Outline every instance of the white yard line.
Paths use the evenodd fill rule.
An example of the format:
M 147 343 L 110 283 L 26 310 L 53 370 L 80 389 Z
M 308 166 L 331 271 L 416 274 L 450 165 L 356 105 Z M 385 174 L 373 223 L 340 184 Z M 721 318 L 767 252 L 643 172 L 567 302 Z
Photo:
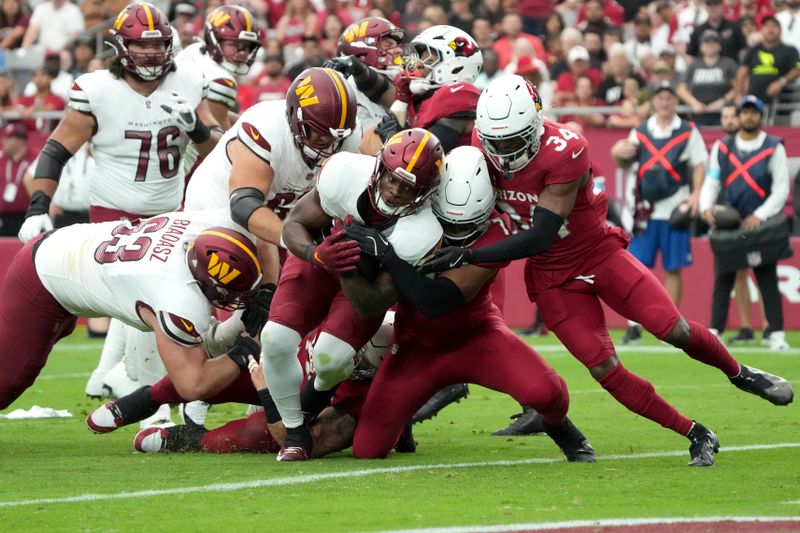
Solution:
M 37 377 L 37 381 L 40 380 L 47 380 L 68 379 L 87 378 L 92 374 L 89 372 L 80 372 L 78 373 L 52 374 L 44 374 Z
M 386 474 L 392 474 L 424 470 L 442 470 L 451 469 L 512 466 L 531 464 L 546 464 L 564 462 L 564 457 L 557 458 L 539 458 L 458 463 L 448 463 L 413 465 L 352 470 L 340 472 L 295 476 L 290 476 L 233 483 L 219 483 L 195 486 L 101 494 L 85 494 L 64 497 L 21 500 L 0 502 L 0 507 L 12 507 L 49 504 L 138 498 L 168 495 L 180 495 L 203 492 L 226 492 L 267 487 L 294 485 L 339 479 L 355 478 Z M 629 454 L 613 454 L 598 457 L 598 461 L 625 460 L 682 456 L 687 454 L 686 450 Z M 721 450 L 726 453 L 761 450 L 793 448 L 800 448 L 800 443 L 780 443 L 778 444 L 761 444 L 725 447 Z
M 615 519 L 579 520 L 570 521 L 499 525 L 483 525 L 420 529 L 388 530 L 382 533 L 453 533 L 494 532 L 529 531 L 561 529 L 624 526 L 633 526 L 717 522 L 741 522 L 745 523 L 760 522 L 766 523 L 800 521 L 800 517 L 735 516 L 708 516 L 710 517 L 674 518 L 637 518 Z

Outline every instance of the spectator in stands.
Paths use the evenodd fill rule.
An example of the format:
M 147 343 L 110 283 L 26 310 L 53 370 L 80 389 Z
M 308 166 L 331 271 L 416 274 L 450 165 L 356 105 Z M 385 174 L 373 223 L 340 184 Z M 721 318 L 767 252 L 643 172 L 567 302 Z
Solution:
M 671 29 L 670 25 L 673 15 L 673 4 L 668 0 L 659 0 L 656 5 L 652 23 L 653 27 L 651 34 L 651 43 L 656 54 L 660 55 L 663 50 L 669 46 L 673 46 L 670 43 Z
M 28 204 L 30 200 L 22 183 L 25 172 L 35 157 L 34 151 L 30 149 L 28 142 L 28 135 L 25 128 L 21 123 L 10 124 L 3 130 L 2 151 L 0 155 L 0 236 L 13 237 L 19 230 L 24 220 Z
M 64 111 L 66 102 L 60 97 L 54 94 L 51 89 L 53 73 L 44 67 L 40 67 L 34 71 L 32 81 L 37 92 L 31 96 L 21 96 L 18 100 L 18 108 L 24 120 L 25 127 L 30 131 L 37 131 L 45 133 L 53 132 L 60 119 L 34 118 L 34 113 L 41 111 Z
M 773 3 L 769 0 L 739 0 L 733 8 L 731 19 L 735 22 L 740 22 L 742 18 L 746 16 L 751 18 L 756 26 L 759 27 L 763 24 L 763 17 L 770 16 L 776 14 L 772 4 L 778 4 L 780 0 L 773 0 Z
M 607 59 L 607 55 L 603 40 L 605 38 L 600 33 L 593 29 L 590 29 L 583 33 L 583 45 L 589 53 L 591 67 L 602 71 L 603 66 Z
M 575 87 L 575 100 L 571 105 L 575 107 L 591 108 L 604 105 L 601 99 L 596 97 L 591 78 L 585 76 L 581 76 L 576 80 Z M 590 113 L 579 113 L 559 116 L 559 122 L 563 123 L 572 122 L 580 125 L 581 129 L 585 127 L 604 127 L 606 122 L 605 116 L 599 113 L 592 112 Z
M 50 51 L 45 54 L 43 68 L 52 75 L 51 88 L 52 93 L 66 101 L 68 99 L 74 78 L 64 67 L 68 68 L 71 64 L 71 56 L 68 50 L 64 50 L 60 52 Z M 38 90 L 32 80 L 25 88 L 24 95 L 29 96 L 34 95 Z
M 696 124 L 703 126 L 719 125 L 720 118 L 719 113 L 726 101 L 731 101 L 735 99 L 736 95 L 735 79 L 738 66 L 731 57 L 721 56 L 722 46 L 722 40 L 720 34 L 713 29 L 706 29 L 700 41 L 700 56 L 691 63 L 684 74 L 680 83 L 677 88 L 678 94 L 683 102 L 691 107 L 693 112 L 692 117 Z
M 432 26 L 441 25 L 448 25 L 449 22 L 447 14 L 443 8 L 439 5 L 434 4 L 427 7 L 423 10 L 423 18 L 416 30 L 418 34 Z
M 617 0 L 617 2 L 623 9 L 623 15 L 625 22 L 629 22 L 635 20 L 636 16 L 644 12 L 646 13 L 651 0 Z
M 418 26 L 424 18 L 423 12 L 428 6 L 432 4 L 432 0 L 411 0 L 406 3 L 405 9 L 401 16 L 401 24 L 397 25 L 406 30 L 407 34 L 412 34 L 417 35 L 420 31 Z
M 571 105 L 575 100 L 575 84 L 577 79 L 583 76 L 589 77 L 592 81 L 595 92 L 601 81 L 602 74 L 597 70 L 590 66 L 588 50 L 581 46 L 575 46 L 568 53 L 567 58 L 569 66 L 569 71 L 561 74 L 556 81 L 554 100 L 555 105 L 560 106 Z
M 284 65 L 283 58 L 279 55 L 269 55 L 264 58 L 264 69 L 255 82 L 253 95 L 254 99 L 251 105 L 261 101 L 285 99 L 287 90 L 293 81 L 283 73 Z
M 59 51 L 77 36 L 85 28 L 83 15 L 78 7 L 67 0 L 45 0 L 37 5 L 32 14 L 30 22 L 23 39 L 22 48 L 29 48 L 35 44 L 47 50 Z
M 550 14 L 545 20 L 545 37 L 552 36 L 560 36 L 561 34 L 566 28 L 565 22 L 560 13 L 554 10 Z
M 506 12 L 504 9 L 500 0 L 482 0 L 481 4 L 478 9 L 478 16 L 489 21 L 495 34 L 499 34 L 503 32 L 502 28 L 503 22 Z
M 372 9 L 368 12 L 368 16 L 379 16 L 391 21 L 395 25 L 399 27 L 401 26 L 401 15 L 395 6 L 393 0 L 371 0 Z
M 15 90 L 14 79 L 7 73 L 3 71 L 0 75 L 0 111 L 7 111 L 16 110 L 18 97 Z
M 756 46 L 762 42 L 763 36 L 757 27 L 754 18 L 748 15 L 745 15 L 740 18 L 738 22 L 746 41 L 748 48 Z
M 542 36 L 545 34 L 545 25 L 549 17 L 554 11 L 556 0 L 519 0 L 516 6 L 516 10 L 523 19 L 523 31 L 531 35 Z
M 450 3 L 451 10 L 448 14 L 449 25 L 459 28 L 467 33 L 471 33 L 473 24 L 475 18 L 471 8 L 469 0 L 452 0 Z M 482 44 L 479 40 L 477 44 L 481 45 Z
M 95 56 L 95 39 L 92 35 L 83 34 L 76 39 L 73 46 L 72 53 L 73 62 L 72 67 L 69 72 L 75 79 L 88 71 L 89 63 Z
M 579 16 L 579 22 L 576 27 L 584 33 L 588 30 L 592 30 L 602 35 L 606 33 L 612 26 L 612 24 L 606 15 L 605 10 L 604 0 L 586 0 L 583 9 L 583 20 L 580 20 L 580 13 Z M 619 24 L 623 23 L 620 19 Z
M 473 21 L 471 28 L 471 30 L 465 30 L 471 34 L 479 46 L 482 50 L 491 49 L 494 43 L 494 38 L 491 23 L 485 18 L 476 17 Z
M 607 74 L 598 86 L 597 95 L 606 105 L 615 105 L 623 100 L 623 84 L 627 79 L 633 78 L 637 81 L 640 88 L 644 86 L 645 82 L 632 66 L 626 49 L 624 44 L 616 43 L 608 49 L 609 59 L 607 69 Z
M 765 107 L 764 102 L 752 95 L 747 95 L 738 106 L 740 129 L 735 138 L 726 138 L 713 146 L 709 162 L 709 175 L 702 194 L 702 208 L 704 217 L 710 226 L 715 226 L 714 205 L 717 201 L 737 210 L 742 218 L 741 227 L 746 230 L 756 230 L 762 223 L 781 212 L 787 200 L 790 187 L 786 152 L 781 139 L 767 134 L 761 128 Z M 784 350 L 789 348 L 783 329 L 783 313 L 781 296 L 778 286 L 777 261 L 770 261 L 753 267 L 770 327 L 768 339 L 771 350 Z M 721 335 L 726 326 L 731 291 L 738 271 L 728 269 L 715 260 L 715 279 L 712 306 L 711 330 Z M 750 161 L 755 162 L 748 165 L 746 175 L 740 171 L 740 165 L 747 165 Z
M 128 0 L 83 0 L 79 3 L 84 19 L 86 28 L 91 28 L 96 25 L 101 23 L 106 20 L 114 17 L 128 4 Z M 158 6 L 162 8 L 167 6 Z
M 583 42 L 583 36 L 576 28 L 566 28 L 562 33 L 560 39 L 560 46 L 551 63 L 550 70 L 550 78 L 556 81 L 561 74 L 569 71 L 569 65 L 567 61 L 567 52 L 577 46 L 582 46 Z
M 335 57 L 339 38 L 345 27 L 339 17 L 335 15 L 328 15 L 325 20 L 320 35 L 320 44 L 322 51 L 326 57 Z
M 633 35 L 624 43 L 625 49 L 633 67 L 640 67 L 640 54 L 642 49 L 649 51 L 653 50 L 653 46 L 651 41 L 652 29 L 651 16 L 647 13 L 643 12 L 636 15 L 633 21 Z
M 347 8 L 343 6 L 339 0 L 323 0 L 322 8 L 315 14 L 316 22 L 315 32 L 324 38 L 323 34 L 324 28 L 328 18 L 332 16 L 339 20 L 342 25 L 340 32 L 354 21 L 350 13 Z M 338 34 L 329 38 L 337 40 L 339 35 Z
M 14 49 L 20 46 L 28 26 L 30 22 L 31 12 L 24 0 L 3 0 L 0 3 L 0 49 Z
M 722 55 L 738 62 L 747 46 L 746 38 L 738 25 L 725 17 L 726 3 L 722 0 L 705 0 L 708 16 L 708 20 L 693 29 L 687 50 L 687 55 L 696 58 L 701 54 L 701 40 L 707 30 L 713 30 L 717 32 L 720 38 Z
M 800 59 L 797 48 L 783 44 L 781 40 L 781 25 L 774 16 L 765 16 L 761 30 L 764 42 L 748 49 L 737 74 L 737 88 L 740 94 L 752 94 L 764 102 L 769 103 L 773 102 L 786 86 L 800 76 Z
M 530 82 L 541 90 L 543 83 L 549 82 L 549 73 L 546 64 L 537 58 L 530 55 L 522 55 L 513 62 L 508 65 L 505 72 L 508 74 L 516 74 L 521 76 Z
M 644 91 L 638 77 L 628 77 L 623 81 L 622 88 L 622 98 L 617 104 L 620 108 L 619 112 L 609 115 L 607 122 L 607 126 L 613 128 L 636 128 L 645 120 L 650 113 L 651 109 L 650 100 L 650 92 Z
M 779 21 L 781 27 L 782 42 L 788 46 L 793 46 L 800 49 L 800 0 L 788 0 L 786 9 L 775 14 L 775 18 Z
M 302 36 L 302 60 L 289 68 L 288 74 L 289 78 L 294 79 L 304 70 L 311 67 L 318 67 L 322 66 L 326 59 L 327 59 L 321 47 L 319 39 L 315 34 L 312 34 Z
M 542 58 L 546 56 L 543 44 L 539 37 L 522 32 L 522 18 L 516 13 L 508 13 L 503 17 L 502 28 L 503 36 L 494 43 L 493 48 L 497 54 L 499 61 L 500 68 L 504 69 L 512 59 L 513 49 L 513 44 L 518 38 L 522 38 L 530 42 L 535 52 L 537 57 Z
M 634 231 L 636 235 L 629 246 L 629 252 L 648 268 L 652 268 L 660 250 L 663 266 L 667 274 L 665 286 L 672 299 L 679 308 L 682 294 L 682 269 L 692 264 L 689 228 L 672 227 L 669 221 L 674 209 L 685 203 L 693 217 L 697 215 L 700 190 L 703 184 L 708 153 L 697 127 L 676 115 L 678 97 L 672 84 L 668 83 L 658 87 L 652 101 L 655 113 L 639 127 L 632 129 L 627 139 L 620 140 L 612 146 L 611 154 L 619 166 L 627 169 L 634 161 L 638 162 L 637 176 L 629 181 L 633 186 L 637 213 Z M 622 343 L 638 342 L 641 337 L 640 325 L 630 322 Z
M 490 48 L 485 48 L 481 50 L 483 58 L 483 68 L 473 84 L 480 90 L 482 90 L 486 88 L 492 80 L 504 74 L 499 68 L 499 63 L 496 53 Z
M 650 80 L 645 89 L 652 94 L 654 94 L 656 89 L 664 84 L 673 82 L 676 75 L 670 63 L 662 60 L 657 60 L 654 64 L 651 73 Z
M 677 7 L 670 25 L 674 30 L 671 36 L 671 41 L 675 46 L 679 56 L 688 64 L 691 60 L 687 55 L 687 50 L 694 28 L 706 22 L 708 18 L 708 13 L 702 0 L 686 0 Z M 683 71 L 683 64 L 681 64 L 679 70 Z
M 304 36 L 314 35 L 316 28 L 316 15 L 309 0 L 287 0 L 284 15 L 280 18 L 275 29 L 276 36 L 284 46 L 298 46 L 303 44 Z

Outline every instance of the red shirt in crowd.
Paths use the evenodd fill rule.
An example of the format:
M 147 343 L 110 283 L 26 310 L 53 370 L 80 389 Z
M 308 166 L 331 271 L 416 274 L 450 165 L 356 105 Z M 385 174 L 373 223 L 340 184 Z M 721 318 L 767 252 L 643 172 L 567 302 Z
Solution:
M 10 156 L 0 151 L 0 213 L 7 214 L 21 214 L 26 212 L 30 199 L 22 183 L 23 177 L 26 171 L 37 155 L 37 151 L 31 149 L 30 144 L 26 153 L 18 161 L 14 161 Z
M 18 106 L 25 109 L 33 107 L 34 111 L 41 111 L 64 110 L 66 105 L 65 101 L 60 97 L 51 92 L 42 98 L 35 96 L 21 96 L 18 100 Z M 28 131 L 50 131 L 54 130 L 60 119 L 54 119 L 30 118 L 23 121 L 25 126 Z

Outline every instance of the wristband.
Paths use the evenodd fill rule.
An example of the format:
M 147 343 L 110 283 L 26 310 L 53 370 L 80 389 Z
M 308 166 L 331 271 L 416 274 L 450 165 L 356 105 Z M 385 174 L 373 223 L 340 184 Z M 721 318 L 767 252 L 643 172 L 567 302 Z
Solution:
M 308 262 L 312 264 L 313 264 L 312 256 L 313 254 L 314 248 L 317 247 L 313 244 L 308 244 L 305 249 L 304 252 L 304 259 Z
M 34 192 L 31 198 L 29 206 L 25 214 L 26 219 L 29 217 L 48 213 L 51 201 L 50 197 L 46 195 L 43 191 L 39 190 Z
M 203 123 L 195 110 L 196 124 L 194 130 L 188 133 L 189 138 L 196 144 L 201 144 L 210 138 L 211 132 L 210 128 Z
M 282 418 L 267 388 L 260 390 L 257 393 L 264 408 L 268 424 L 274 424 L 280 422 Z

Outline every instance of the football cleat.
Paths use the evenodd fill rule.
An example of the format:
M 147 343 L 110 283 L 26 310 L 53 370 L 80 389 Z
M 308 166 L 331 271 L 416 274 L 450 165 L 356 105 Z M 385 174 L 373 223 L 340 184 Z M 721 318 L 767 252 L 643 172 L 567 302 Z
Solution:
M 769 347 L 771 351 L 779 351 L 788 350 L 790 347 L 785 339 L 785 331 L 773 331 L 769 336 Z
M 303 461 L 308 460 L 309 457 L 306 449 L 302 447 L 298 446 L 291 446 L 287 447 L 281 448 L 276 457 L 276 461 Z
M 557 444 L 564 454 L 568 462 L 573 462 L 592 463 L 596 462 L 596 458 L 594 449 L 579 429 L 573 424 L 569 418 L 566 418 L 564 423 L 560 426 L 551 426 L 543 422 L 542 423 L 544 430 L 553 441 Z
M 628 344 L 637 343 L 641 341 L 641 325 L 630 325 L 627 329 L 625 334 L 622 339 L 622 344 Z
M 111 396 L 111 391 L 109 387 L 102 382 L 105 376 L 105 372 L 100 372 L 99 369 L 95 369 L 90 376 L 85 387 L 85 392 L 86 396 L 92 399 L 99 399 Z
M 734 345 L 741 344 L 749 344 L 755 341 L 755 337 L 752 328 L 740 328 L 735 336 L 728 337 L 728 344 Z
M 180 411 L 185 425 L 192 425 L 200 427 L 204 427 L 208 412 L 211 406 L 212 405 L 201 400 L 184 403 Z
M 125 425 L 124 420 L 118 409 L 115 401 L 110 401 L 93 411 L 86 419 L 86 424 L 91 431 L 98 434 L 105 433 L 109 433 Z
M 710 430 L 695 421 L 687 437 L 691 442 L 689 450 L 691 458 L 687 466 L 700 467 L 704 467 L 713 466 L 715 462 L 715 454 L 719 452 L 720 447 L 716 435 Z
M 412 423 L 418 423 L 433 418 L 443 409 L 452 403 L 459 403 L 461 399 L 467 398 L 469 394 L 468 384 L 463 383 L 462 383 L 447 386 L 436 393 L 419 409 L 412 418 Z
M 201 450 L 201 440 L 207 431 L 199 426 L 178 425 L 167 427 L 149 427 L 138 432 L 134 438 L 134 446 L 137 451 L 144 453 L 154 453 L 166 451 L 173 452 L 192 452 Z
M 544 432 L 543 422 L 540 414 L 531 407 L 523 406 L 523 412 L 511 416 L 512 422 L 505 428 L 496 431 L 491 434 L 494 436 L 513 436 L 534 435 Z
M 730 379 L 731 383 L 741 390 L 758 396 L 769 401 L 775 405 L 783 406 L 792 403 L 794 394 L 792 386 L 784 379 L 752 367 L 740 365 L 740 372 L 738 376 Z
M 403 431 L 394 447 L 395 451 L 399 453 L 413 453 L 416 451 L 417 443 L 413 436 L 412 423 L 407 423 L 404 427 Z

